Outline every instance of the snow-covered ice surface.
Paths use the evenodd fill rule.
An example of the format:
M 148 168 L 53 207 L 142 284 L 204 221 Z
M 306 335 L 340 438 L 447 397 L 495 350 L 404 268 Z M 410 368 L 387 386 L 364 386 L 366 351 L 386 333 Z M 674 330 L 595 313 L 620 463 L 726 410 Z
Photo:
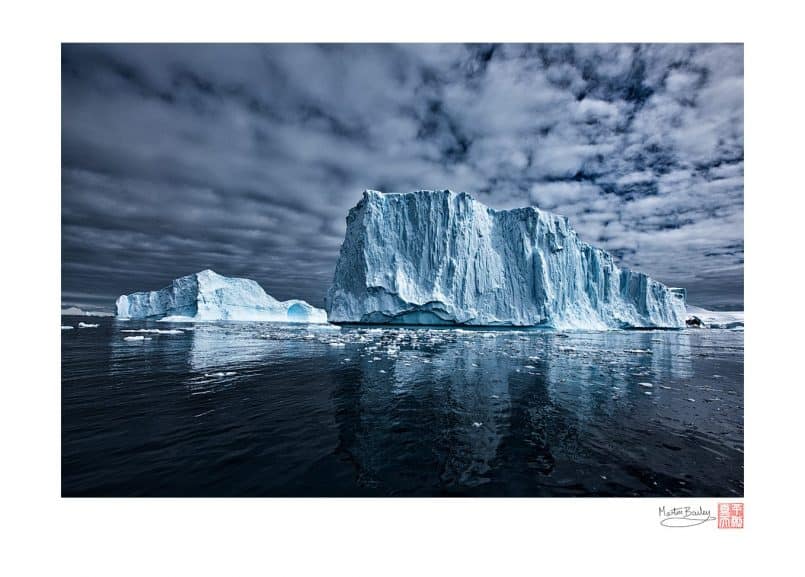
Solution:
M 361 201 L 348 213 L 347 230 L 326 304 L 330 323 L 357 323 L 501 325 L 588 329 L 663 327 L 679 328 L 685 325 L 684 290 L 671 289 L 641 273 L 618 267 L 611 255 L 582 241 L 566 218 L 531 207 L 502 211 L 492 210 L 465 193 L 446 191 L 422 191 L 407 193 L 365 192 Z
M 219 320 L 285 322 L 326 322 L 326 312 L 300 300 L 278 301 L 266 293 L 258 283 L 249 279 L 225 277 L 209 269 L 173 280 L 169 287 L 160 290 L 134 293 L 120 296 L 116 302 L 116 312 L 118 318 L 163 320 L 174 322 L 214 321 Z
M 166 323 L 110 320 L 96 330 L 67 331 L 63 338 L 63 493 L 71 495 L 366 495 L 627 496 L 706 497 L 743 495 L 743 332 L 727 330 L 566 331 L 511 328 L 364 326 L 246 322 Z M 152 340 L 124 341 L 125 336 L 143 336 Z
M 691 305 L 687 305 L 686 309 L 688 318 L 697 318 L 708 328 L 714 328 L 743 330 L 744 326 L 744 311 L 713 311 Z

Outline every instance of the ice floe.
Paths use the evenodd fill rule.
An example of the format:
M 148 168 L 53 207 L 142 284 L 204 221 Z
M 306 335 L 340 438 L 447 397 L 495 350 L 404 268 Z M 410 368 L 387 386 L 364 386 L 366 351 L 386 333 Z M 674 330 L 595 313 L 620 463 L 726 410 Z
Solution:
M 125 329 L 120 332 L 127 333 L 136 333 L 159 334 L 168 334 L 170 335 L 183 334 L 183 330 L 175 329 L 146 329 L 143 328 L 139 329 Z

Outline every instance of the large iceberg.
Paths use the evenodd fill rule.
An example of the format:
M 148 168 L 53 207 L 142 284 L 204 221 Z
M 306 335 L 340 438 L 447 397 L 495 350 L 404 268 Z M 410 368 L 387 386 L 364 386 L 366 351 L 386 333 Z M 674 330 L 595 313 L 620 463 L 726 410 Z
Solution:
M 531 207 L 496 211 L 473 199 L 469 194 L 449 191 L 421 191 L 406 193 L 384 193 L 369 190 L 348 214 L 346 235 L 326 302 L 329 321 L 335 323 L 443 324 L 503 326 L 542 326 L 558 328 L 679 328 L 685 326 L 685 290 L 671 289 L 641 273 L 618 267 L 611 255 L 582 241 L 564 217 Z
M 131 319 L 147 319 L 181 321 L 227 320 L 324 323 L 326 319 L 326 311 L 314 307 L 302 300 L 279 301 L 267 294 L 257 282 L 247 279 L 225 277 L 209 269 L 173 280 L 170 286 L 156 291 L 140 292 L 120 296 L 116 302 L 117 317 Z

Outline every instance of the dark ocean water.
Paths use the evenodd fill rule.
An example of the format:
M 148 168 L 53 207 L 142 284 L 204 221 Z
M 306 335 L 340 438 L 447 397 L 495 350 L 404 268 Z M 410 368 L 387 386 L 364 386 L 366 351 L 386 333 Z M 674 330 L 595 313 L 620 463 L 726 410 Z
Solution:
M 257 323 L 174 324 L 63 317 L 62 324 L 77 327 L 62 331 L 62 494 L 75 496 L 743 496 L 743 332 L 726 330 L 578 332 L 412 328 L 375 329 Z M 183 331 L 175 334 L 123 332 L 142 328 Z M 79 321 L 101 324 L 99 328 L 77 328 Z M 143 336 L 151 340 L 125 341 L 125 336 Z

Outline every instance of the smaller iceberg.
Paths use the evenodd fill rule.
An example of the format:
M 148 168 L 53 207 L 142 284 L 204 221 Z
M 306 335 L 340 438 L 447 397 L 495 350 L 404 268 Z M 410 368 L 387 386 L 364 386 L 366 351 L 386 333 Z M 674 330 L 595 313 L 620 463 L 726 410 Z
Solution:
M 176 279 L 168 286 L 160 290 L 134 293 L 120 296 L 116 302 L 116 317 L 123 319 L 144 319 L 179 322 L 214 321 L 220 320 L 316 323 L 327 323 L 326 312 L 300 300 L 279 301 L 271 296 L 256 282 L 249 279 L 225 277 L 209 269 Z
M 61 310 L 61 316 L 76 316 L 99 317 L 110 317 L 114 316 L 112 313 L 104 311 L 86 311 L 74 306 L 70 306 L 72 307 L 65 308 Z
M 714 311 L 691 305 L 687 305 L 686 309 L 687 313 L 686 326 L 691 327 L 722 329 L 744 330 L 744 311 Z

